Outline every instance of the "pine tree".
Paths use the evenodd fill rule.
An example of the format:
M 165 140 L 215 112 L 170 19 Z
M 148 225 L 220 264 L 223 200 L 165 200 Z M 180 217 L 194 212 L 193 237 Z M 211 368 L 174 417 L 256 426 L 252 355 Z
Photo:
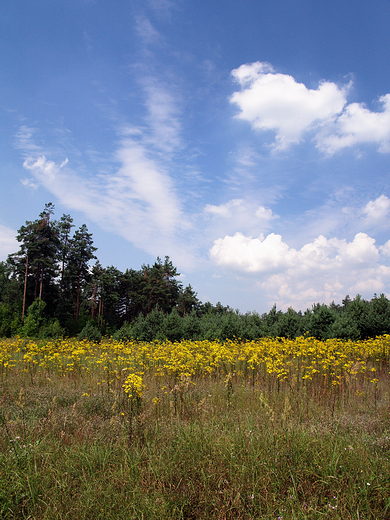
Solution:
M 178 310 L 184 318 L 188 312 L 189 314 L 192 310 L 199 311 L 200 303 L 197 297 L 197 293 L 193 289 L 190 284 L 179 294 L 178 301 Z
M 170 312 L 177 304 L 180 292 L 182 291 L 182 284 L 175 279 L 179 274 L 176 267 L 175 268 L 167 255 L 164 262 L 158 257 L 153 266 L 143 265 L 141 269 L 144 279 L 143 292 L 146 302 L 146 313 L 149 313 L 157 304 L 163 312 Z
M 74 321 L 77 326 L 80 312 L 81 296 L 82 291 L 88 283 L 91 277 L 89 263 L 92 259 L 96 259 L 94 252 L 98 249 L 93 246 L 92 234 L 88 233 L 87 225 L 83 224 L 74 234 L 69 242 L 70 246 L 67 265 L 64 274 L 64 282 L 67 286 L 67 291 L 69 296 L 73 301 L 74 317 Z
M 59 295 L 61 301 L 62 297 L 65 268 L 70 250 L 70 233 L 73 226 L 73 220 L 70 215 L 65 215 L 65 213 L 57 224 L 59 242 L 60 242 L 59 248 L 59 252 L 61 264 L 61 275 Z
M 24 317 L 26 308 L 34 301 L 38 298 L 43 299 L 53 307 L 56 297 L 57 289 L 55 284 L 55 280 L 58 273 L 58 257 L 59 243 L 56 223 L 51 221 L 50 219 L 54 211 L 54 204 L 48 203 L 38 219 L 34 221 L 28 221 L 18 230 L 17 241 L 21 244 L 18 252 L 8 256 L 8 262 L 15 278 L 23 282 L 23 298 L 22 321 Z

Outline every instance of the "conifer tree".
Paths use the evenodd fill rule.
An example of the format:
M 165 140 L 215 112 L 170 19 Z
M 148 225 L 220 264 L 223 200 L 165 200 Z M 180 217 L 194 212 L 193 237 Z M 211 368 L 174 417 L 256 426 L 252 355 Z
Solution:
M 97 249 L 93 244 L 92 234 L 88 233 L 87 225 L 83 224 L 74 234 L 70 241 L 70 248 L 68 256 L 68 260 L 66 270 L 64 274 L 64 278 L 67 284 L 67 288 L 69 296 L 73 301 L 74 315 L 74 321 L 77 326 L 80 310 L 81 293 L 91 278 L 89 263 L 92 259 L 96 259 L 94 253 Z
M 18 252 L 8 256 L 8 262 L 13 272 L 13 276 L 23 283 L 23 301 L 22 320 L 23 320 L 26 308 L 34 301 L 38 298 L 43 299 L 48 303 L 53 304 L 56 297 L 56 289 L 55 280 L 58 273 L 58 255 L 59 243 L 56 226 L 55 222 L 50 219 L 54 211 L 54 204 L 48 203 L 38 219 L 34 221 L 28 221 L 18 230 L 17 241 L 21 244 Z

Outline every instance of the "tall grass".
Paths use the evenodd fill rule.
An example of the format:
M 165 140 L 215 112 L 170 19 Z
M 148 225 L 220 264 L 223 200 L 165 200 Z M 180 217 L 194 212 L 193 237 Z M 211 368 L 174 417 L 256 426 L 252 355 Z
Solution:
M 155 367 L 143 372 L 143 389 L 135 393 L 127 372 L 114 366 L 115 355 L 105 358 L 105 363 L 93 364 L 84 353 L 70 371 L 27 363 L 25 345 L 11 352 L 1 380 L 0 447 L 0 519 L 229 519 L 390 519 L 390 469 L 389 370 L 382 358 L 376 357 L 366 369 L 376 368 L 374 383 L 371 375 L 346 379 L 338 385 L 327 384 L 315 374 L 311 378 L 286 380 L 268 372 L 260 362 L 255 374 L 237 361 L 234 372 L 225 360 L 212 372 L 193 374 L 173 371 L 158 375 Z

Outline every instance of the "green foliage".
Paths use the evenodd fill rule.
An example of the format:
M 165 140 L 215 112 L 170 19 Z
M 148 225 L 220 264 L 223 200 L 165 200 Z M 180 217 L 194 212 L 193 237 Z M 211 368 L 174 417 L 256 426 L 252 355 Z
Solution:
M 141 313 L 135 321 L 130 324 L 125 324 L 114 334 L 114 338 L 119 340 L 120 339 L 124 340 L 131 339 L 137 339 L 141 341 L 151 341 L 155 339 L 165 339 L 166 337 L 164 330 L 164 322 L 166 317 L 157 304 L 156 306 L 146 317 Z
M 335 312 L 324 304 L 318 304 L 313 306 L 312 310 L 307 312 L 305 316 L 306 320 L 306 328 L 310 336 L 316 337 L 318 339 L 326 339 L 330 337 L 330 331 L 333 324 L 336 318 Z
M 0 336 L 5 337 L 15 335 L 44 337 L 77 336 L 91 321 L 100 334 L 113 335 L 118 339 L 135 338 L 146 341 L 157 339 L 231 339 L 235 337 L 250 340 L 268 336 L 294 338 L 300 335 L 307 335 L 319 338 L 364 339 L 390 333 L 390 301 L 384 294 L 376 295 L 368 302 L 359 295 L 352 299 L 347 295 L 339 305 L 333 302 L 329 305 L 317 303 L 302 313 L 289 308 L 284 312 L 274 306 L 265 314 L 248 313 L 243 315 L 222 304 L 201 303 L 191 285 L 184 287 L 178 279 L 179 272 L 167 255 L 163 260 L 158 257 L 152 265 L 142 265 L 139 271 L 131 268 L 123 272 L 113 266 L 103 267 L 98 260 L 92 268 L 90 262 L 96 258 L 92 235 L 84 224 L 73 232 L 73 218 L 65 214 L 57 221 L 53 219 L 54 205 L 49 202 L 36 220 L 26 222 L 18 231 L 19 252 L 9 255 L 7 262 L 0 262 Z
M 20 330 L 20 335 L 23 337 L 37 337 L 42 326 L 44 325 L 45 321 L 44 311 L 46 306 L 45 302 L 38 298 L 38 299 L 33 302 L 28 309 L 27 316 L 24 321 L 23 325 Z
M 12 333 L 12 329 L 13 313 L 9 304 L 4 302 L 0 304 L 0 337 L 11 337 Z
M 183 337 L 183 318 L 181 318 L 176 307 L 171 312 L 171 313 L 165 316 L 162 325 L 159 335 L 163 337 L 161 339 L 165 338 L 171 341 L 180 341 Z
M 96 342 L 100 342 L 102 338 L 102 335 L 98 328 L 90 321 L 86 323 L 86 324 L 78 335 L 78 339 L 86 339 L 90 341 Z
M 337 317 L 331 326 L 329 332 L 329 337 L 332 338 L 346 339 L 356 340 L 360 339 L 360 332 L 357 323 L 347 314 L 342 314 Z
M 177 305 L 180 292 L 181 292 L 181 284 L 175 278 L 180 275 L 177 270 L 173 265 L 167 255 L 164 262 L 158 257 L 153 266 L 143 265 L 141 269 L 143 275 L 142 284 L 142 293 L 147 303 L 146 311 L 149 313 L 157 306 L 165 313 L 169 312 Z
M 202 339 L 210 340 L 220 338 L 222 330 L 222 324 L 220 318 L 216 315 L 211 312 L 206 312 L 208 313 L 203 314 L 200 320 L 200 334 Z
M 159 308 L 157 304 L 152 311 L 148 313 L 143 323 L 142 335 L 145 341 L 150 341 L 154 339 L 164 339 L 163 325 L 165 317 L 163 311 Z
M 196 340 L 201 338 L 201 327 L 200 320 L 194 309 L 189 313 L 188 313 L 183 317 L 182 326 L 183 339 L 187 339 Z
M 178 301 L 178 305 L 177 309 L 181 316 L 185 316 L 193 311 L 199 312 L 200 308 L 200 302 L 197 297 L 197 293 L 193 289 L 191 285 L 189 285 L 179 294 Z
M 290 307 L 286 313 L 282 314 L 279 318 L 273 325 L 273 335 L 280 337 L 290 338 L 292 339 L 297 337 L 302 334 L 301 330 L 302 324 L 302 316 Z
M 65 336 L 65 330 L 60 324 L 58 320 L 59 319 L 51 319 L 40 331 L 39 336 L 42 338 L 60 338 Z
M 240 338 L 242 334 L 241 320 L 239 314 L 234 312 L 230 311 L 222 317 L 222 324 L 220 336 L 221 340 L 227 339 Z

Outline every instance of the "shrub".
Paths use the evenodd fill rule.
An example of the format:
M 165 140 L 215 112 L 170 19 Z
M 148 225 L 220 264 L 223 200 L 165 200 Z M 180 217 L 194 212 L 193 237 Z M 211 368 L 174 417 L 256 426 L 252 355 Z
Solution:
M 89 341 L 100 342 L 102 337 L 102 335 L 98 328 L 94 326 L 92 322 L 87 322 L 87 323 L 82 330 L 78 335 L 78 339 L 88 339 Z

